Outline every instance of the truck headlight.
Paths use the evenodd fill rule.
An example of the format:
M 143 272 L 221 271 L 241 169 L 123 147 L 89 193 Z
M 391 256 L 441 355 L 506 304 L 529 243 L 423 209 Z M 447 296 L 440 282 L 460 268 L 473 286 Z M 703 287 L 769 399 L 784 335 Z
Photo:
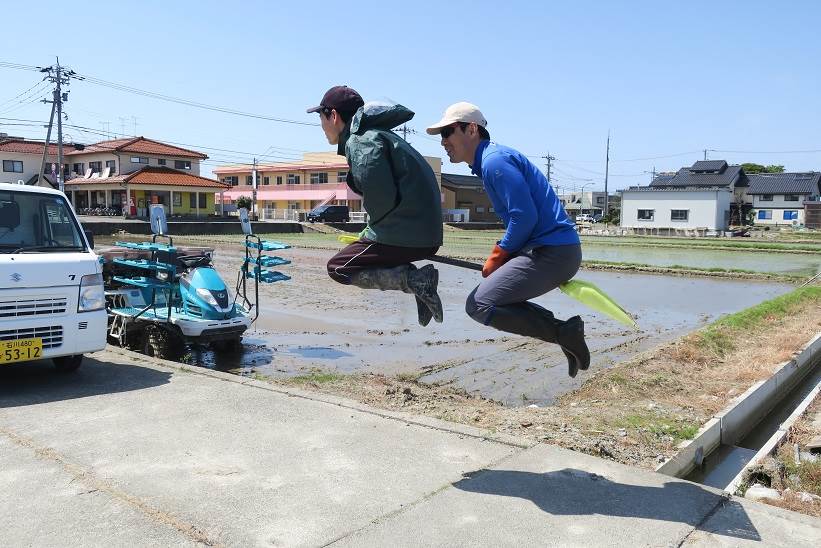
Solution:
M 215 307 L 219 306 L 215 298 L 209 289 L 202 288 L 197 288 L 196 291 L 197 295 L 210 305 Z
M 105 308 L 105 301 L 103 279 L 102 274 L 92 274 L 82 276 L 79 292 L 78 307 L 78 312 L 82 312 L 100 310 Z

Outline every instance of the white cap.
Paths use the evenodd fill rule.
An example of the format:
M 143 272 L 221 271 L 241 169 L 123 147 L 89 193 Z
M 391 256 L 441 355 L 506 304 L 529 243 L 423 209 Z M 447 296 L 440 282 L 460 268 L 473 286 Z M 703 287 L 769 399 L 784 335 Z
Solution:
M 487 122 L 478 107 L 470 103 L 464 102 L 458 102 L 448 107 L 445 111 L 443 117 L 440 121 L 426 129 L 426 132 L 431 135 L 436 135 L 440 133 L 441 129 L 456 122 L 475 123 L 482 127 L 487 127 Z

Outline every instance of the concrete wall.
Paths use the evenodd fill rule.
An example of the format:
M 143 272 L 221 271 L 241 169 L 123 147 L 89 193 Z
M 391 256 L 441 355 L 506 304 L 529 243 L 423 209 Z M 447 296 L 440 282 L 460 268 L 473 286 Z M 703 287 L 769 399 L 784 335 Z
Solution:
M 170 235 L 237 234 L 242 234 L 242 228 L 235 216 L 232 220 L 182 222 L 168 221 L 168 231 Z M 83 228 L 90 231 L 96 236 L 110 236 L 122 230 L 131 234 L 147 235 L 151 233 L 150 223 L 142 221 L 105 221 L 85 222 L 81 215 L 80 221 Z M 275 223 L 252 223 L 252 230 L 256 233 L 262 234 L 273 233 L 300 233 L 304 231 L 302 225 L 295 223 L 279 222 Z
M 705 228 L 724 231 L 727 227 L 731 197 L 731 192 L 722 190 L 698 191 L 632 191 L 626 190 L 622 192 L 621 217 L 621 226 L 628 228 L 671 228 L 684 229 Z M 688 221 L 671 221 L 671 212 L 673 210 L 689 210 Z M 638 220 L 638 212 L 641 208 L 655 211 L 653 221 Z

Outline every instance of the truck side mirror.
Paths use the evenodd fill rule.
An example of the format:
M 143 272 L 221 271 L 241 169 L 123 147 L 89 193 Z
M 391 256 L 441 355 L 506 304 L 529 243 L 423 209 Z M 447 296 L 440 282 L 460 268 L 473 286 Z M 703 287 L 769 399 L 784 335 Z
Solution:
M 84 233 L 87 240 L 90 248 L 93 249 L 94 247 L 94 240 L 93 233 L 89 230 L 84 230 Z

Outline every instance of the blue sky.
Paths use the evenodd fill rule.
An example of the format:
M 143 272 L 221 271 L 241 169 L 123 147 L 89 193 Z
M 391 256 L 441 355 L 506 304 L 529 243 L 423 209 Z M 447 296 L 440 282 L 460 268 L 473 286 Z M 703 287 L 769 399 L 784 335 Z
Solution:
M 610 190 L 649 182 L 651 171 L 675 170 L 703 157 L 730 161 L 784 164 L 788 170 L 821 170 L 821 70 L 821 41 L 815 37 L 821 15 L 818 2 L 564 2 L 472 1 L 360 2 L 148 1 L 134 2 L 16 2 L 4 7 L 3 62 L 47 66 L 59 55 L 61 63 L 83 75 L 201 103 L 310 123 L 318 118 L 305 113 L 332 84 L 349 84 L 367 99 L 390 99 L 418 113 L 409 125 L 419 131 L 408 140 L 424 154 L 443 157 L 445 172 L 466 173 L 466 167 L 450 165 L 437 140 L 424 134 L 424 126 L 438 120 L 447 104 L 466 99 L 482 108 L 494 140 L 525 152 L 541 165 L 547 152 L 556 157 L 553 183 L 563 188 L 603 188 L 605 140 L 611 134 Z M 267 161 L 287 160 L 307 151 L 330 149 L 318 127 L 273 122 L 193 108 L 79 81 L 73 83 L 66 108 L 70 123 L 97 131 L 66 130 L 72 139 L 86 143 L 102 138 L 99 132 L 131 135 L 136 134 L 198 147 L 212 158 L 203 168 L 206 175 L 217 163 L 248 162 L 255 154 Z M 39 82 L 39 73 L 0 67 L 0 131 L 43 139 L 46 130 L 13 120 L 48 120 L 48 105 L 14 98 Z

